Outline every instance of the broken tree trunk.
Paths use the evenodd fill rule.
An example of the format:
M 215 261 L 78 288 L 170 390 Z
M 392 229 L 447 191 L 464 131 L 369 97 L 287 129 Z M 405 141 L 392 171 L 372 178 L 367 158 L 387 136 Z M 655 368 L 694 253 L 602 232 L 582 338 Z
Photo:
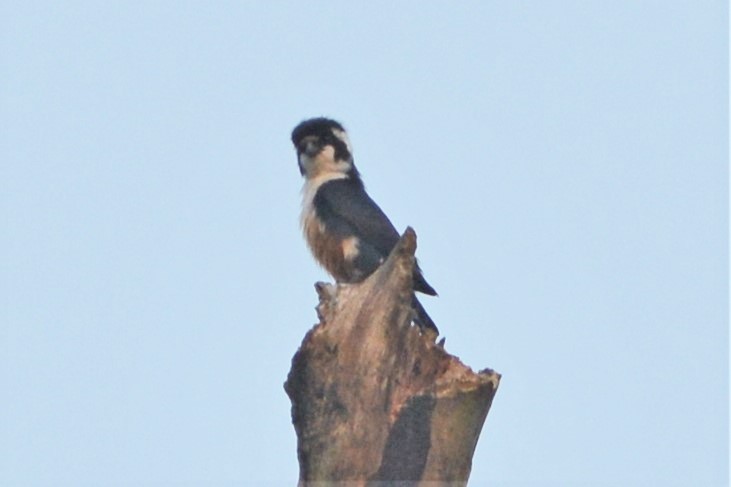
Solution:
M 292 402 L 292 419 L 297 435 L 301 485 L 329 485 L 347 482 L 348 486 L 396 482 L 414 485 L 431 482 L 463 485 L 467 483 L 478 438 L 500 380 L 500 375 L 488 369 L 475 373 L 411 325 L 412 272 L 415 261 L 416 235 L 409 227 L 384 264 L 361 284 L 335 286 L 319 283 L 315 286 L 321 299 L 317 310 L 321 322 L 308 332 L 294 357 L 285 388 Z

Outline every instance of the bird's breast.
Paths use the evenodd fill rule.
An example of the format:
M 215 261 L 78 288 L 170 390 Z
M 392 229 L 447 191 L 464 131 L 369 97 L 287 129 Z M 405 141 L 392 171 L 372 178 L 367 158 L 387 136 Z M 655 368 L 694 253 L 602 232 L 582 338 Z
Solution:
M 306 242 L 317 262 L 339 282 L 351 282 L 353 278 L 353 261 L 358 255 L 358 239 L 354 236 L 337 235 L 329 229 L 327 224 L 317 212 L 314 201 L 318 188 L 327 181 L 341 178 L 330 178 L 318 181 L 307 180 L 303 189 L 303 200 L 301 218 L 301 226 Z

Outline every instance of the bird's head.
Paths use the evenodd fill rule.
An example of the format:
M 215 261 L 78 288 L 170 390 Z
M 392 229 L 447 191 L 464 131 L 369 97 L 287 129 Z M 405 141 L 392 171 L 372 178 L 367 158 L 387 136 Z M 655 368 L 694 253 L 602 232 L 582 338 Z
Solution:
M 325 118 L 313 118 L 304 121 L 295 127 L 292 133 L 292 141 L 297 152 L 299 168 L 302 175 L 308 179 L 324 175 L 341 174 L 357 178 L 358 174 L 353 161 L 352 150 L 348 136 L 341 124 L 333 120 Z

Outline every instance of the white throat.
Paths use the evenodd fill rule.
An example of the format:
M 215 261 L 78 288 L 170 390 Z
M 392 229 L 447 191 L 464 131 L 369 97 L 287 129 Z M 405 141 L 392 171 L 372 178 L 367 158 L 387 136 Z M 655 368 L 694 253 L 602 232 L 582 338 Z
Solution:
M 314 214 L 314 199 L 317 192 L 322 185 L 330 181 L 343 179 L 347 179 L 349 175 L 339 172 L 327 172 L 318 175 L 312 178 L 307 178 L 302 188 L 302 210 L 300 223 L 304 229 L 306 222 L 306 220 Z

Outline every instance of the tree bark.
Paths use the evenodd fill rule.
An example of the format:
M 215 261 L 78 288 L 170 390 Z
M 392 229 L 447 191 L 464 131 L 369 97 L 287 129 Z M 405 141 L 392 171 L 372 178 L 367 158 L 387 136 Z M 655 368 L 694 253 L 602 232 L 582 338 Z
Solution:
M 346 285 L 315 284 L 321 301 L 317 309 L 320 323 L 308 332 L 294 358 L 284 387 L 292 402 L 292 419 L 298 437 L 299 485 L 403 485 L 466 485 L 469 476 L 474 450 L 501 376 L 488 368 L 476 373 L 411 324 L 412 273 L 415 261 L 416 235 L 409 227 L 384 264 L 362 283 Z

